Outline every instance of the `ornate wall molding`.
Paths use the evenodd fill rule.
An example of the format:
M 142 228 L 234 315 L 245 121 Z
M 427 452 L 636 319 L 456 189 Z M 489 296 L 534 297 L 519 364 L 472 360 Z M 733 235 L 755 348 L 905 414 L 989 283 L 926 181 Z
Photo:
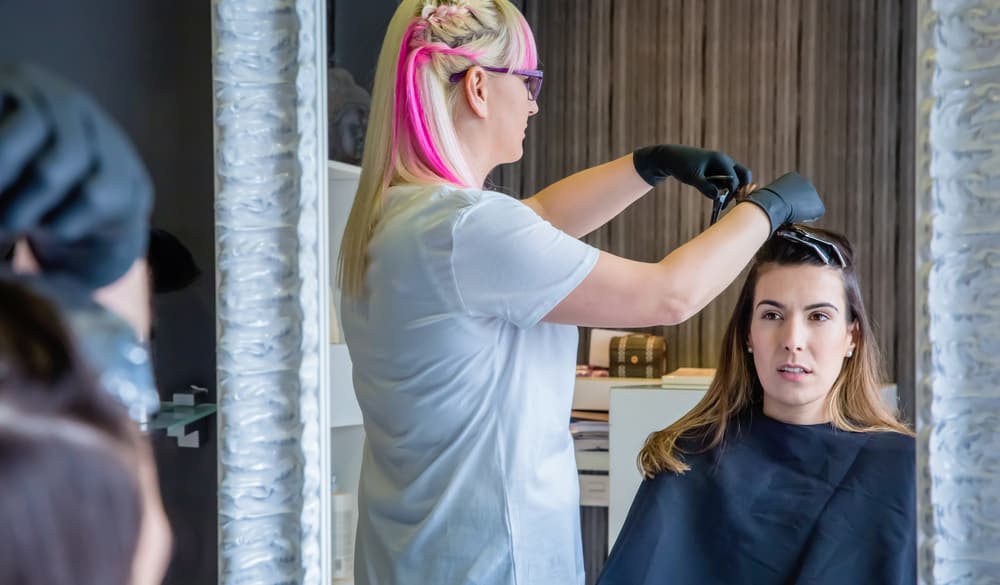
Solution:
M 328 519 L 329 465 L 326 397 L 321 382 L 326 379 L 327 311 L 326 161 L 325 16 L 325 0 L 213 0 L 213 64 L 215 120 L 219 439 L 219 583 L 328 583 Z
M 917 262 L 917 392 L 920 577 L 924 584 L 973 584 L 1000 583 L 1000 300 L 1000 71 L 1000 0 L 920 0 L 918 11 L 917 80 L 917 210 L 915 235 Z

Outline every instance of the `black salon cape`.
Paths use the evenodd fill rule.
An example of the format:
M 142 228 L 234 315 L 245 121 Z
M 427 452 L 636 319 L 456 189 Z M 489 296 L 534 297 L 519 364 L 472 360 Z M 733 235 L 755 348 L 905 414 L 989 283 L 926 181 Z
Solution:
M 896 433 L 847 433 L 826 425 L 797 426 L 781 423 L 754 409 L 736 420 L 722 447 L 700 454 L 684 456 L 691 470 L 680 476 L 664 473 L 642 483 L 597 585 L 705 585 L 724 584 L 753 585 L 818 584 L 841 585 L 911 585 L 916 582 L 915 439 Z

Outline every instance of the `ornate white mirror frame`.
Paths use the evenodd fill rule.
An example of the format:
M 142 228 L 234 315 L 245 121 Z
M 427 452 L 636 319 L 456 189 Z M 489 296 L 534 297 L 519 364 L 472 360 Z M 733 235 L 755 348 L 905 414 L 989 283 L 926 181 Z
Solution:
M 920 582 L 925 584 L 996 583 L 1000 570 L 1000 317 L 997 295 L 1000 287 L 1000 128 L 1000 0 L 919 0 L 917 16 L 916 79 L 916 296 L 918 507 Z
M 327 231 L 326 52 L 326 0 L 212 0 L 216 192 L 217 341 L 219 416 L 219 583 L 329 583 L 330 493 L 330 438 L 326 387 L 329 331 L 329 247 Z

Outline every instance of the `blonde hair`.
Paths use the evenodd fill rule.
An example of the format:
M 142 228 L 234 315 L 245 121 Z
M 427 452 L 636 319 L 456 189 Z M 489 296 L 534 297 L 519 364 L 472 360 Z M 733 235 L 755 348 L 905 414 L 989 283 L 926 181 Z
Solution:
M 478 188 L 460 146 L 453 123 L 452 113 L 459 96 L 461 84 L 451 82 L 450 77 L 475 65 L 510 69 L 537 67 L 537 53 L 531 29 L 518 9 L 507 0 L 404 0 L 394 14 L 385 36 L 377 67 L 359 185 L 342 240 L 337 282 L 346 296 L 364 296 L 369 244 L 381 216 L 384 191 L 391 185 L 445 183 Z
M 757 282 L 763 271 L 774 265 L 825 265 L 814 253 L 804 246 L 773 236 L 758 252 L 742 289 L 723 338 L 720 360 L 716 375 L 704 397 L 694 408 L 673 424 L 649 436 L 637 459 L 638 466 L 644 477 L 652 477 L 662 472 L 681 474 L 690 469 L 681 456 L 685 452 L 678 441 L 689 440 L 698 445 L 697 452 L 708 451 L 723 442 L 729 422 L 762 400 L 763 390 L 751 356 L 744 348 L 749 337 L 753 300 Z M 848 241 L 838 234 L 814 228 L 806 229 L 837 245 L 848 265 L 841 271 L 850 319 L 857 328 L 854 356 L 847 359 L 827 398 L 827 406 L 833 427 L 850 432 L 892 432 L 913 435 L 912 431 L 897 418 L 881 399 L 880 384 L 883 379 L 880 354 L 861 295 L 859 279 L 855 270 L 853 251 Z

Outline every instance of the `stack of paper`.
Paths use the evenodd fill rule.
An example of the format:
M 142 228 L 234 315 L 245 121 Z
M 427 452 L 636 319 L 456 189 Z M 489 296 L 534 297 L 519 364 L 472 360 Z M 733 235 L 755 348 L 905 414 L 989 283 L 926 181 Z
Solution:
M 707 389 L 715 375 L 715 369 L 709 368 L 680 368 L 661 377 L 661 386 L 665 388 L 690 389 Z
M 579 458 L 580 452 L 602 452 L 606 456 L 609 444 L 609 429 L 608 422 L 604 421 L 582 420 L 573 420 L 570 424 L 570 429 L 574 442 L 574 446 Z M 602 470 L 607 470 L 606 462 Z
M 580 485 L 581 506 L 608 506 L 609 483 L 608 479 L 609 459 L 609 428 L 607 420 L 586 420 L 573 418 L 570 423 L 570 430 L 573 438 Z

